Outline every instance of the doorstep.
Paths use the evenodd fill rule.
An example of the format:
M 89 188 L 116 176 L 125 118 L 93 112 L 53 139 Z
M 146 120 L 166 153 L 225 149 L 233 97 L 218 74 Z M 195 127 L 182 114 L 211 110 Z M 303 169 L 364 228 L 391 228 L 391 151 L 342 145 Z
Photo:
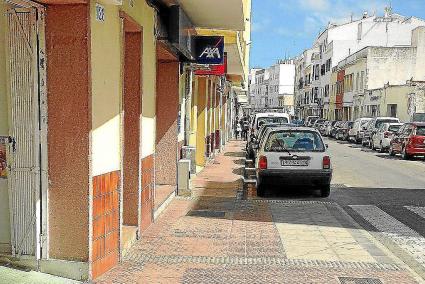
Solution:
M 158 216 L 162 213 L 169 204 L 172 201 L 176 194 L 177 187 L 173 185 L 156 185 L 155 189 L 154 210 L 154 220 L 156 220 Z

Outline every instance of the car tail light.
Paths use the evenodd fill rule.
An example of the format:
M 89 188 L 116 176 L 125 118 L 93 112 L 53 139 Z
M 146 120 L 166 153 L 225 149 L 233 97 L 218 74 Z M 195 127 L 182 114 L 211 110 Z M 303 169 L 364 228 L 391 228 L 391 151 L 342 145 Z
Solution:
M 331 163 L 331 161 L 329 156 L 324 156 L 323 159 L 323 169 L 330 169 Z
M 259 169 L 263 170 L 266 169 L 267 169 L 267 157 L 263 156 L 260 156 L 258 165 Z

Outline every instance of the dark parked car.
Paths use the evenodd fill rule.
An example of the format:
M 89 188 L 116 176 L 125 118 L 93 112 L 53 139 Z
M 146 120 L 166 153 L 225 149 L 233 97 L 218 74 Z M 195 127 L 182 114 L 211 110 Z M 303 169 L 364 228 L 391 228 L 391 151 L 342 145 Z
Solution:
M 343 123 L 337 131 L 335 139 L 340 140 L 348 141 L 349 137 L 349 132 L 350 130 L 353 126 L 354 122 L 350 121 L 347 121 Z
M 342 125 L 345 122 L 343 121 L 337 121 L 332 127 L 330 133 L 330 137 L 335 138 L 336 138 L 337 133 L 339 129 Z
M 389 155 L 393 156 L 398 153 L 402 155 L 403 159 L 409 159 L 414 156 L 418 155 L 425 156 L 425 123 L 419 122 L 415 123 L 407 123 L 403 125 L 395 135 L 392 140 L 390 144 Z

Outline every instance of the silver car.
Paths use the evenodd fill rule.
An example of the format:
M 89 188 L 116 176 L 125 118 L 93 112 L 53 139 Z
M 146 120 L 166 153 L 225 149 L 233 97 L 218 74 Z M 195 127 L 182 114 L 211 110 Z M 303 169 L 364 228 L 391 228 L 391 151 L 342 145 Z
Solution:
M 330 194 L 330 186 L 332 175 L 332 168 L 330 156 L 327 151 L 327 147 L 324 143 L 322 137 L 318 131 L 314 129 L 305 127 L 279 127 L 269 129 L 265 135 L 258 149 L 256 162 L 257 192 L 259 196 L 264 195 L 266 186 L 271 184 L 292 185 L 306 185 L 319 187 L 322 197 L 328 197 Z
M 378 129 L 375 135 L 373 136 L 372 141 L 372 148 L 373 150 L 377 150 L 382 153 L 383 152 L 387 152 L 390 147 L 391 141 L 395 133 L 400 129 L 403 124 L 401 123 L 383 123 Z

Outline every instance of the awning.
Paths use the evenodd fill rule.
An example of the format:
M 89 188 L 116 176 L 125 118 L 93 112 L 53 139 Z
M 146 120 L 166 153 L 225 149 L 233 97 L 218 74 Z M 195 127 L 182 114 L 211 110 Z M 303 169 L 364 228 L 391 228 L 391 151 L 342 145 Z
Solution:
M 196 27 L 205 28 L 216 29 L 237 30 L 241 31 L 245 29 L 244 8 L 244 1 L 242 0 L 177 0 L 177 3 L 180 4 L 191 19 Z

